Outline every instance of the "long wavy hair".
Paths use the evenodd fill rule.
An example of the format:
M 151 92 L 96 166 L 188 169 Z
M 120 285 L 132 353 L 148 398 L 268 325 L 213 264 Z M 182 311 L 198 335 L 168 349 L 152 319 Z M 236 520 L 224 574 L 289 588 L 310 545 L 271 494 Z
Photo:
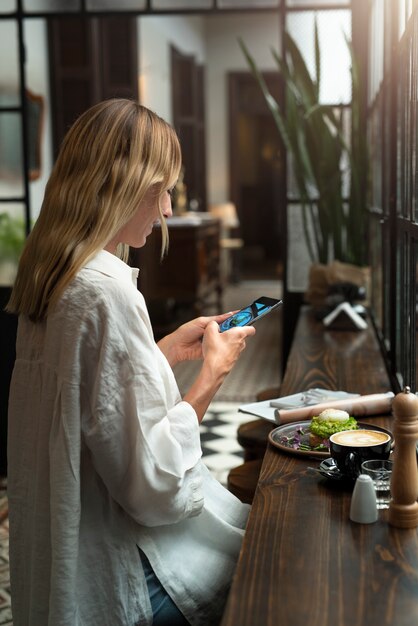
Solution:
M 47 185 L 40 214 L 28 238 L 20 260 L 17 276 L 7 310 L 12 313 L 25 314 L 34 322 L 44 319 L 65 288 L 85 263 L 108 243 L 133 216 L 148 189 L 152 186 L 158 189 L 162 234 L 162 252 L 168 247 L 168 233 L 161 207 L 161 199 L 165 191 L 175 185 L 181 166 L 181 153 L 178 138 L 173 128 L 156 114 L 134 101 L 123 99 L 111 99 L 95 105 L 80 116 L 67 133 Z M 118 255 L 126 262 L 129 249 L 124 245 L 118 248 Z

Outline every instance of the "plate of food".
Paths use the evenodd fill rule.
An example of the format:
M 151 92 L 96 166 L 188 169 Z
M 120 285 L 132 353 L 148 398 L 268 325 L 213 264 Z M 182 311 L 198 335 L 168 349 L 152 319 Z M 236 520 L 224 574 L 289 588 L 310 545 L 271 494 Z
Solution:
M 355 430 L 363 428 L 371 430 L 376 430 L 388 433 L 392 436 L 392 433 L 385 428 L 372 424 L 361 422 L 352 417 L 345 411 L 330 408 L 323 411 L 318 415 L 309 420 L 299 421 L 279 426 L 269 433 L 269 440 L 272 445 L 281 450 L 287 453 L 298 455 L 306 455 L 310 457 L 329 458 L 329 452 L 328 439 L 333 433 L 345 430 Z

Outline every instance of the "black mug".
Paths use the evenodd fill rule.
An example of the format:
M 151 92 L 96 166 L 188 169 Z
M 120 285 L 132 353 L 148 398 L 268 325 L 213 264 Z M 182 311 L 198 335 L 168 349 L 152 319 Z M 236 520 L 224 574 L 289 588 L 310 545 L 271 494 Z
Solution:
M 357 430 L 350 430 L 334 433 L 329 440 L 330 453 L 337 467 L 342 474 L 355 480 L 361 472 L 361 465 L 363 461 L 375 459 L 388 459 L 391 451 L 392 439 L 390 434 L 386 432 L 378 430 L 359 429 Z

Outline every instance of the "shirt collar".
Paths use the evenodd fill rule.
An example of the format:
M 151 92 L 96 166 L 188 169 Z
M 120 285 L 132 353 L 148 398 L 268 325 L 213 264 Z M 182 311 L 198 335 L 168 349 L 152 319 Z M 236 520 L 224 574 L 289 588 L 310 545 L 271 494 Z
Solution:
M 85 264 L 85 268 L 94 270 L 116 279 L 132 282 L 136 287 L 139 269 L 130 267 L 124 262 L 113 254 L 105 250 L 101 250 Z

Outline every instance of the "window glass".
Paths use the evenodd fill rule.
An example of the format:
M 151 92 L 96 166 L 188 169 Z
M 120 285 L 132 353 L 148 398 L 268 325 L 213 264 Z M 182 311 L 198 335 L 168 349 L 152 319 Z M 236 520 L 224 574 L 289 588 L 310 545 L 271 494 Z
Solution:
M 412 13 L 413 6 L 413 0 L 398 0 L 398 30 L 399 38 L 401 38 L 406 28 L 407 22 Z
M 383 321 L 383 313 L 382 309 L 383 305 L 382 298 L 383 293 L 382 274 L 382 248 L 380 216 L 373 215 L 369 225 L 370 229 L 370 235 L 369 239 L 370 243 L 370 255 L 371 277 L 372 282 L 371 289 L 371 305 L 378 327 L 382 329 Z
M 381 103 L 383 99 L 378 99 L 369 117 L 368 132 L 369 157 L 370 193 L 370 204 L 376 210 L 381 211 L 383 206 L 382 189 L 382 161 L 383 157 L 382 134 Z
M 417 133 L 417 100 L 416 65 L 417 45 L 413 38 L 409 38 L 403 47 L 399 60 L 398 70 L 397 135 L 398 150 L 397 171 L 397 193 L 398 213 L 410 220 L 418 221 L 417 208 L 417 192 L 416 188 L 417 182 L 417 144 L 418 140 Z
M 287 245 L 288 249 L 287 270 L 287 287 L 289 292 L 305 292 L 308 286 L 309 269 L 312 263 L 307 244 L 307 236 L 313 241 L 314 235 L 312 221 L 306 208 L 304 217 L 304 209 L 300 204 L 292 203 L 288 203 L 287 208 Z
M 404 384 L 403 378 L 401 374 L 401 360 L 402 354 L 400 337 L 401 339 L 401 334 L 400 330 L 402 321 L 401 318 L 401 313 L 403 308 L 403 304 L 402 300 L 403 296 L 403 290 L 401 290 L 400 286 L 402 282 L 402 272 L 403 268 L 402 257 L 403 252 L 402 237 L 398 236 L 398 244 L 396 247 L 396 274 L 395 285 L 396 293 L 394 294 L 395 300 L 397 304 L 395 312 L 395 347 L 394 345 L 395 353 L 395 360 L 399 382 L 401 388 Z
M 392 307 L 392 298 L 386 296 L 392 293 L 390 284 L 391 274 L 391 268 L 392 256 L 387 251 L 391 250 L 393 245 L 393 233 L 391 229 L 389 221 L 386 219 L 382 227 L 382 236 L 383 240 L 382 244 L 382 248 L 385 253 L 382 252 L 383 277 L 384 281 L 382 288 L 383 310 L 383 327 L 382 329 L 386 344 L 387 349 L 390 350 L 392 337 L 390 324 Z
M 81 1 L 79 0 L 23 0 L 23 7 L 24 11 L 29 12 L 53 12 L 76 11 L 80 9 Z
M 123 11 L 136 10 L 144 10 L 146 7 L 146 0 L 87 0 L 87 5 L 86 3 L 87 10 L 94 10 L 98 11 L 115 10 L 123 12 Z
M 407 277 L 406 281 L 409 285 L 405 285 L 403 300 L 403 323 L 401 329 L 401 340 L 403 344 L 403 351 L 402 368 L 405 384 L 412 386 L 414 382 L 412 379 L 411 357 L 413 353 L 413 347 L 412 324 L 414 316 L 412 313 L 412 297 L 415 293 L 414 285 L 415 281 L 411 284 L 411 256 L 414 252 L 411 249 L 411 239 L 405 234 L 404 265 L 404 271 L 403 276 Z
M 7 107 L 19 106 L 20 102 L 20 89 L 18 59 L 18 38 L 17 23 L 13 20 L 5 19 L 0 21 L 0 58 L 3 59 L 7 58 L 7 63 L 0 63 L 0 107 L 8 106 Z
M 416 355 L 413 362 L 414 372 L 414 381 L 415 387 L 413 390 L 415 393 L 418 389 L 418 365 L 417 361 L 418 357 L 417 349 L 418 343 L 418 336 L 417 338 L 418 330 L 418 241 L 415 240 L 414 245 L 414 254 L 415 276 L 414 304 L 414 330 L 413 335 L 414 345 L 412 354 Z
M 332 5 L 333 6 L 337 5 L 341 5 L 341 7 L 349 7 L 350 4 L 350 0 L 313 0 L 315 1 L 309 0 L 286 0 L 286 6 L 291 7 L 302 7 L 307 6 L 311 7 L 314 5 L 320 7 L 324 7 Z
M 22 135 L 21 118 L 20 113 L 0 112 L 0 197 L 10 197 L 21 196 L 23 193 L 23 172 L 22 149 Z
M 324 104 L 348 104 L 351 100 L 351 65 L 350 52 L 344 37 L 351 38 L 351 11 L 339 10 L 330 10 L 313 12 L 315 11 L 292 12 L 288 13 L 286 19 L 286 28 L 299 47 L 312 76 L 315 77 L 314 28 L 315 16 L 318 24 L 319 42 L 321 57 L 321 71 L 320 102 Z
M 374 0 L 371 9 L 369 32 L 369 55 L 370 59 L 369 66 L 369 82 L 368 89 L 369 91 L 368 98 L 369 104 L 373 102 L 380 88 L 384 72 L 384 63 L 385 13 L 385 4 L 379 0 Z
M 16 4 L 16 0 L 2 0 L 0 7 L 0 13 L 7 13 L 18 10 L 17 9 Z
M 213 4 L 212 0 L 152 0 L 151 5 L 153 10 L 160 10 L 193 9 L 212 8 Z
M 398 238 L 396 272 L 396 301 L 398 305 L 396 308 L 396 360 L 400 385 L 411 385 L 409 361 L 408 357 L 410 350 L 410 312 L 409 301 L 410 285 L 405 285 L 405 276 L 407 276 L 409 266 L 409 241 L 405 232 L 401 231 Z
M 247 8 L 274 8 L 280 6 L 280 0 L 218 0 L 218 8 L 234 8 L 238 9 Z

